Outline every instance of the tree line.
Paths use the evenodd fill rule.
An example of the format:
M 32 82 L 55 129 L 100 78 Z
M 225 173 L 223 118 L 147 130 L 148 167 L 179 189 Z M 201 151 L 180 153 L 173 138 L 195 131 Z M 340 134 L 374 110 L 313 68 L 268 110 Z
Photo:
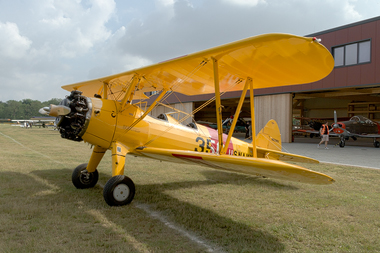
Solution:
M 24 99 L 20 101 L 12 100 L 5 102 L 0 101 L 0 119 L 29 119 L 33 117 L 37 117 L 44 116 L 38 113 L 40 108 L 54 104 L 56 105 L 60 103 L 62 99 L 54 98 L 47 101 L 43 102 L 36 100 L 28 99 Z

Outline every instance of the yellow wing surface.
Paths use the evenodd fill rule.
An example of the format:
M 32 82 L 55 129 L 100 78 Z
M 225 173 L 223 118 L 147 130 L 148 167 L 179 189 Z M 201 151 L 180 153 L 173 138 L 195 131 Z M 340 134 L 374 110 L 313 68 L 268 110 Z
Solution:
M 203 153 L 192 151 L 174 150 L 158 148 L 148 148 L 150 147 L 139 150 L 135 150 L 136 153 L 150 158 L 174 162 L 180 162 L 201 165 L 216 169 L 258 176 L 265 176 L 273 178 L 282 179 L 299 182 L 315 184 L 330 184 L 334 182 L 334 179 L 322 173 L 317 172 L 295 165 L 275 160 L 264 159 L 248 157 L 239 157 L 227 155 L 218 155 L 210 153 Z
M 143 92 L 166 89 L 188 95 L 215 93 L 214 84 L 213 59 L 218 60 L 219 70 L 219 83 L 221 91 L 233 91 L 242 90 L 247 77 L 253 78 L 254 89 L 308 83 L 322 79 L 330 73 L 334 65 L 334 60 L 328 50 L 315 39 L 285 34 L 265 34 L 238 41 L 149 66 L 109 76 L 61 87 L 69 91 L 80 90 L 86 96 L 92 96 L 98 94 L 119 101 L 135 77 L 138 83 L 134 98 L 144 98 Z M 103 94 L 105 89 L 108 94 Z

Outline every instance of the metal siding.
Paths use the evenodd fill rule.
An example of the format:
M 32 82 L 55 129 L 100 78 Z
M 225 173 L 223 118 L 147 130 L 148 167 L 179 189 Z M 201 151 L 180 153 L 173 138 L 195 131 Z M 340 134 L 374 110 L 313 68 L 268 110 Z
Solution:
M 348 38 L 347 38 L 349 42 L 353 42 L 358 41 L 363 39 L 362 36 L 362 32 L 363 26 L 361 25 L 353 27 L 352 27 L 348 29 Z
M 361 83 L 360 76 L 361 76 L 360 71 L 360 65 L 354 65 L 356 66 L 347 67 L 346 72 L 346 77 L 347 75 L 346 81 L 347 79 L 345 87 L 346 86 L 353 86 L 357 85 Z
M 376 24 L 376 28 L 375 33 L 373 37 L 372 42 L 373 43 L 372 48 L 374 51 L 373 53 L 372 51 L 373 60 L 372 62 L 375 66 L 376 71 L 375 72 L 375 83 L 380 83 L 380 21 L 377 21 Z
M 273 95 L 261 96 L 255 97 L 255 117 L 256 135 L 266 124 L 269 120 L 274 119 L 278 124 L 281 134 L 281 141 L 285 143 L 291 142 L 292 138 L 292 94 L 279 94 L 277 95 Z

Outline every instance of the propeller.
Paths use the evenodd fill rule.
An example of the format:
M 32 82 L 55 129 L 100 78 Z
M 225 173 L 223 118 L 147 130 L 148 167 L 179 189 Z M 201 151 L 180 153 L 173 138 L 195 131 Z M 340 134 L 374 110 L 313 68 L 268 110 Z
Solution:
M 337 114 L 335 109 L 334 111 L 334 121 L 333 128 L 339 128 L 339 126 L 337 122 Z
M 39 108 L 39 113 L 44 115 L 48 115 L 48 114 L 50 110 L 50 108 L 48 107 L 44 107 L 40 109 Z
M 68 107 L 63 105 L 55 105 L 51 104 L 50 107 L 44 107 L 39 110 L 39 113 L 45 115 L 54 116 L 52 117 L 64 116 L 70 113 L 71 111 L 72 110 Z

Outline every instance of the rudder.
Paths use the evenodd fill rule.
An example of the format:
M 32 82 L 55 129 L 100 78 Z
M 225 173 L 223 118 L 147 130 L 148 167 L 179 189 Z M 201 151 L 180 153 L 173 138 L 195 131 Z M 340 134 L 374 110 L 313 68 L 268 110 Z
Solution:
M 282 150 L 281 137 L 280 131 L 278 125 L 275 120 L 271 119 L 273 120 L 268 121 L 264 128 L 262 128 L 260 132 L 257 134 L 256 139 L 256 146 L 263 148 L 280 151 Z

